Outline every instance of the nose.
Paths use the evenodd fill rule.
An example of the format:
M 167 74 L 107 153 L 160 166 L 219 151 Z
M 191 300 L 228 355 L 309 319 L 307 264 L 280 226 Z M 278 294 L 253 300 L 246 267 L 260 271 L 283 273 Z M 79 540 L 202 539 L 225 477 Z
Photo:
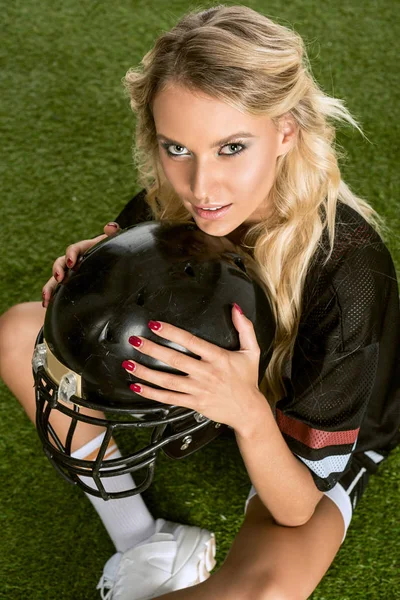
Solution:
M 213 191 L 215 195 L 215 179 L 211 166 L 197 163 L 193 166 L 193 170 L 191 176 L 190 188 L 193 196 L 197 202 L 201 203 L 205 201 L 213 199 Z

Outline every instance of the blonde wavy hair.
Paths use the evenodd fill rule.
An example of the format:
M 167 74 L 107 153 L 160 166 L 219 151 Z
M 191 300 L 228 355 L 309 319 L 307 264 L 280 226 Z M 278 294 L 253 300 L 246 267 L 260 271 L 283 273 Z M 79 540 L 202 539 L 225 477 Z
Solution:
M 155 220 L 170 219 L 187 222 L 193 219 L 166 179 L 161 168 L 152 105 L 156 94 L 172 83 L 183 86 L 192 91 L 200 91 L 250 115 L 267 115 L 278 128 L 279 117 L 289 113 L 297 124 L 297 141 L 290 151 L 277 159 L 275 180 L 270 191 L 268 204 L 274 207 L 274 215 L 249 227 L 242 244 L 258 264 L 264 282 L 268 289 L 277 325 L 273 354 L 265 374 L 263 392 L 272 406 L 285 392 L 282 376 L 284 362 L 291 358 L 301 316 L 303 287 L 309 265 L 319 245 L 323 231 L 327 227 L 330 250 L 326 262 L 330 257 L 334 242 L 336 205 L 339 200 L 359 212 L 380 234 L 385 228 L 385 222 L 365 200 L 356 196 L 341 178 L 337 159 L 346 156 L 334 146 L 335 129 L 329 121 L 347 122 L 364 134 L 341 100 L 325 94 L 313 78 L 303 39 L 294 31 L 245 6 L 228 6 L 220 4 L 210 8 L 188 12 L 170 31 L 161 33 L 150 51 L 145 54 L 139 66 L 128 71 L 123 81 L 129 94 L 132 109 L 136 115 L 135 144 L 133 154 L 139 183 L 147 192 L 146 198 Z

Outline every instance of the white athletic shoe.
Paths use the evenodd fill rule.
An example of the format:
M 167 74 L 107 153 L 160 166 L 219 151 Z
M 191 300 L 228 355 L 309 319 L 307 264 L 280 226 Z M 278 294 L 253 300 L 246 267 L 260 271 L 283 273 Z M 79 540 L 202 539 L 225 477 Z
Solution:
M 147 539 L 123 553 L 118 552 L 111 557 L 105 565 L 103 573 L 97 586 L 103 600 L 149 600 L 162 594 L 192 586 L 206 580 L 216 563 L 215 558 L 216 547 L 214 534 L 198 527 L 179 524 L 167 521 L 163 519 L 157 519 L 155 533 Z

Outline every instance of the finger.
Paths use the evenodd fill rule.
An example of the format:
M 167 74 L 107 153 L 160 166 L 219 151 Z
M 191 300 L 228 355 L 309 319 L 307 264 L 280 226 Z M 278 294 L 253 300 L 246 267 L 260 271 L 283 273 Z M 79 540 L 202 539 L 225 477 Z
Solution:
M 260 353 L 260 350 L 252 321 L 245 316 L 241 308 L 234 302 L 232 309 L 232 320 L 239 334 L 240 346 L 240 350 Z
M 53 264 L 52 271 L 54 279 L 58 282 L 62 281 L 66 268 L 66 258 L 67 257 L 64 256 L 57 258 L 55 262 Z M 50 278 L 49 283 L 51 280 Z
M 214 362 L 223 358 L 225 350 L 217 346 L 202 339 L 187 331 L 177 327 L 171 324 L 159 321 L 150 321 L 156 328 L 150 328 L 152 332 L 161 337 L 165 338 L 178 344 L 195 354 L 201 357 L 201 359 L 210 363 Z
M 195 399 L 191 396 L 187 394 L 182 394 L 175 392 L 154 389 L 141 383 L 139 384 L 134 383 L 130 385 L 130 389 L 135 393 L 142 397 L 162 403 L 174 406 L 179 406 L 195 410 L 197 410 L 195 406 Z
M 65 258 L 67 267 L 72 268 L 76 263 L 79 257 L 81 256 L 89 249 L 99 242 L 107 237 L 104 233 L 94 238 L 88 240 L 84 240 L 68 246 L 66 250 Z
M 42 307 L 47 308 L 50 299 L 54 291 L 58 284 L 54 277 L 53 277 L 49 279 L 49 280 L 42 289 Z
M 205 364 L 200 360 L 188 356 L 181 352 L 161 345 L 145 338 L 137 336 L 131 336 L 129 339 L 129 343 L 137 350 L 142 353 L 157 359 L 179 371 L 181 371 L 191 376 L 206 377 L 205 368 Z M 139 347 L 139 341 L 141 344 Z
M 195 387 L 193 380 L 184 375 L 176 375 L 145 367 L 145 366 L 131 360 L 122 361 L 122 367 L 129 373 L 133 374 L 141 380 L 152 383 L 168 390 L 189 394 L 197 393 L 199 391 Z
M 110 222 L 104 226 L 103 230 L 105 234 L 109 237 L 116 234 L 120 229 L 120 226 L 115 222 Z

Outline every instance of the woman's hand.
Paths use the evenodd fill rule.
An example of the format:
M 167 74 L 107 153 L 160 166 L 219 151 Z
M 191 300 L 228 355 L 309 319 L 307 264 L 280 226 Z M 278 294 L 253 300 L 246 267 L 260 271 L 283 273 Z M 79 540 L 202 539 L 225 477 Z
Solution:
M 53 265 L 52 270 L 53 275 L 44 286 L 42 289 L 42 307 L 47 308 L 50 299 L 58 283 L 63 280 L 65 271 L 75 265 L 79 257 L 96 244 L 107 237 L 110 237 L 116 234 L 120 228 L 117 223 L 111 222 L 104 226 L 104 233 L 94 238 L 75 243 L 67 247 L 65 255 L 56 259 Z
M 149 326 L 155 334 L 176 343 L 199 356 L 201 361 L 142 337 L 133 336 L 128 340 L 138 351 L 157 359 L 188 375 L 175 375 L 148 368 L 128 358 L 122 364 L 122 368 L 140 378 L 167 389 L 160 390 L 141 384 L 131 384 L 131 389 L 142 396 L 162 403 L 181 406 L 192 409 L 214 421 L 231 426 L 238 433 L 245 431 L 269 410 L 268 402 L 258 388 L 258 376 L 260 351 L 252 322 L 237 309 L 232 307 L 232 321 L 239 334 L 240 349 L 236 351 L 229 351 L 199 338 L 184 330 L 167 323 L 150 321 Z

